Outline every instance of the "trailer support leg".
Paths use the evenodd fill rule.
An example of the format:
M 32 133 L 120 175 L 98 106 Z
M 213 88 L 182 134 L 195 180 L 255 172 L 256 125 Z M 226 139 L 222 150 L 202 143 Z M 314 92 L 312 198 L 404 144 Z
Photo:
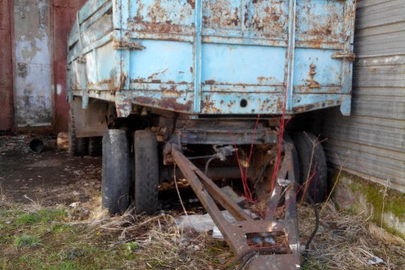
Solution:
M 296 199 L 294 165 L 292 152 L 294 146 L 287 141 L 284 145 L 284 157 L 278 175 L 276 185 L 266 203 L 266 210 L 263 219 L 253 218 L 248 213 L 232 200 L 209 178 L 181 153 L 179 145 L 171 144 L 171 153 L 173 160 L 182 172 L 197 196 L 223 235 L 225 240 L 239 259 L 250 257 L 248 269 L 262 270 L 291 270 L 300 268 L 298 228 L 296 208 Z M 235 218 L 236 222 L 232 223 L 226 220 L 219 207 L 220 206 L 227 210 Z

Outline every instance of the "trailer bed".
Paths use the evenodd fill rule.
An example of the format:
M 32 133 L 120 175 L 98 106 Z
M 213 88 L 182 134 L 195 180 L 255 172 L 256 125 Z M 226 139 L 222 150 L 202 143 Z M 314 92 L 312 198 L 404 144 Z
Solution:
M 355 0 L 268 0 L 264 1 L 232 0 L 89 0 L 78 14 L 76 23 L 69 37 L 69 54 L 68 58 L 71 95 L 83 97 L 83 106 L 87 106 L 90 97 L 116 103 L 119 116 L 129 116 L 135 104 L 144 106 L 194 115 L 233 115 L 282 114 L 285 108 L 287 115 L 340 105 L 343 115 L 350 115 L 353 45 Z

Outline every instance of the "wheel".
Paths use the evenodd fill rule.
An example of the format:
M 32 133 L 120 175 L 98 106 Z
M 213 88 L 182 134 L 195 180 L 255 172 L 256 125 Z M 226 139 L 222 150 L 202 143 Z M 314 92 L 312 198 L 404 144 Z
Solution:
M 102 152 L 102 137 L 90 137 L 89 139 L 88 148 L 88 152 L 90 156 L 101 156 Z
M 123 213 L 128 208 L 129 202 L 129 189 L 131 177 L 129 152 L 129 148 L 126 133 L 124 130 L 108 130 L 102 140 L 102 149 L 103 153 L 102 158 L 102 206 L 109 211 L 110 214 Z
M 88 138 L 77 138 L 76 136 L 75 121 L 74 114 L 71 107 L 69 115 L 68 137 L 69 145 L 68 152 L 73 156 L 83 156 L 88 154 L 88 145 L 89 141 Z
M 297 150 L 300 167 L 300 173 L 299 182 L 302 186 L 301 191 L 302 195 L 306 197 L 309 202 L 319 203 L 325 200 L 328 194 L 327 183 L 327 166 L 325 153 L 321 144 L 316 136 L 307 132 L 300 132 L 294 136 L 294 142 Z
M 140 130 L 135 132 L 134 139 L 134 165 L 135 191 L 134 202 L 137 213 L 143 213 L 151 214 L 155 213 L 159 206 L 158 199 L 159 171 L 158 148 L 157 142 L 154 134 L 145 130 Z

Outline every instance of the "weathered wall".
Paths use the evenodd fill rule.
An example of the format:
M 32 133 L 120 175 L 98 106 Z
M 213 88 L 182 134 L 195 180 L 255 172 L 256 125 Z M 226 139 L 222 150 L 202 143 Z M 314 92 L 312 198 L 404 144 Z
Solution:
M 50 126 L 56 131 L 67 130 L 68 112 L 69 108 L 66 99 L 66 46 L 68 33 L 75 20 L 75 13 L 87 0 L 0 0 L 0 39 L 2 43 L 0 47 L 0 131 L 9 130 L 15 127 L 27 127 Z
M 11 34 L 10 14 L 11 0 L 0 0 L 0 39 L 1 43 L 0 48 L 0 131 L 8 130 L 12 129 L 13 123 L 13 100 L 12 59 Z
M 338 182 L 334 194 L 334 198 L 340 208 L 355 211 L 353 212 L 361 213 L 377 224 L 405 239 L 405 194 L 388 188 L 385 184 L 385 186 L 367 181 L 360 177 L 344 172 L 340 172 L 336 170 L 334 176 L 334 180 Z
M 50 0 L 14 0 L 14 24 L 15 56 L 14 71 L 15 121 L 17 127 L 31 127 L 48 126 L 52 125 L 53 108 L 52 101 L 53 97 L 52 92 L 52 55 L 50 12 Z
M 405 193 L 405 34 L 405 5 L 403 0 L 363 0 L 358 3 L 355 43 L 355 52 L 357 56 L 354 71 L 352 117 L 342 117 L 339 112 L 331 110 L 325 120 L 324 125 L 324 134 L 328 139 L 326 146 L 328 159 L 334 165 L 368 180 L 384 185 L 388 184 L 392 188 Z

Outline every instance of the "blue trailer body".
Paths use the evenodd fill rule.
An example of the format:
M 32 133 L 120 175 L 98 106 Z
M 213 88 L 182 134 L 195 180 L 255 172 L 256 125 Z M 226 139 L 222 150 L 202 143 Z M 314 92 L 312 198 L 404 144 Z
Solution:
M 115 103 L 118 116 L 127 117 L 136 105 L 194 115 L 279 115 L 300 113 L 323 108 L 339 106 L 344 115 L 350 115 L 354 28 L 355 10 L 355 0 L 114 0 L 89 0 L 77 15 L 77 21 L 69 37 L 69 83 L 72 96 L 82 96 L 84 109 L 88 104 L 89 98 L 99 99 Z

